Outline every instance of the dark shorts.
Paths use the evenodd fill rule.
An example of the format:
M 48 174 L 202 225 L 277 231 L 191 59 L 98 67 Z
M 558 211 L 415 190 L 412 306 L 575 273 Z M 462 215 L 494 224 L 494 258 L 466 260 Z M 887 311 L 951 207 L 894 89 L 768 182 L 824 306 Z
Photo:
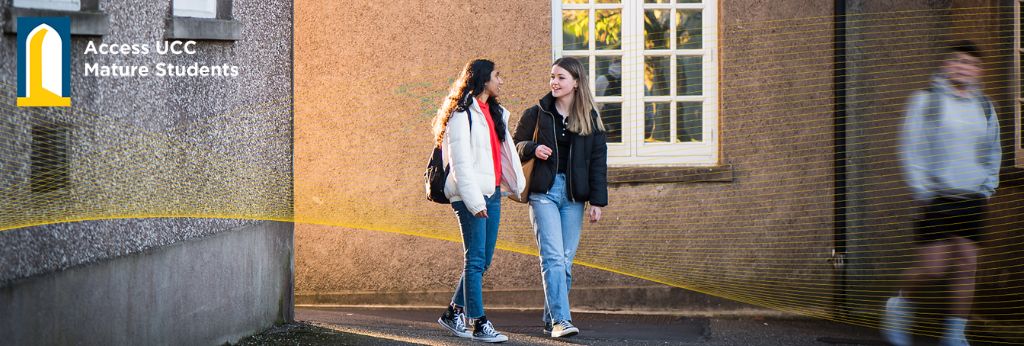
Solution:
M 983 198 L 975 199 L 958 199 L 939 197 L 931 201 L 924 211 L 923 219 L 917 222 L 915 233 L 918 241 L 925 242 L 944 240 L 954 237 L 962 237 L 975 242 L 979 241 L 984 228 L 987 209 L 987 200 Z

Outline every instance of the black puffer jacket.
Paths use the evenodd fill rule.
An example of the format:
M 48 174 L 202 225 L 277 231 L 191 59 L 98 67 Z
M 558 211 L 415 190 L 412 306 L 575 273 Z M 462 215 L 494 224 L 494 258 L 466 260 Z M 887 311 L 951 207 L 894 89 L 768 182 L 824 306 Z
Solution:
M 596 130 L 589 136 L 580 136 L 569 131 L 570 145 L 569 166 L 566 170 L 569 198 L 577 202 L 588 202 L 592 205 L 602 207 L 608 205 L 607 180 L 607 149 L 605 132 Z M 557 151 L 555 128 L 557 120 L 554 109 L 555 98 L 549 93 L 536 105 L 525 111 L 520 119 L 513 136 L 520 158 L 524 163 L 533 158 L 537 146 L 542 144 Z M 530 193 L 546 193 L 553 185 L 558 163 L 558 155 L 555 151 L 547 160 L 539 160 L 535 163 L 529 188 Z M 538 141 L 533 141 L 534 126 L 539 125 Z M 592 110 L 592 116 L 597 122 L 598 113 Z

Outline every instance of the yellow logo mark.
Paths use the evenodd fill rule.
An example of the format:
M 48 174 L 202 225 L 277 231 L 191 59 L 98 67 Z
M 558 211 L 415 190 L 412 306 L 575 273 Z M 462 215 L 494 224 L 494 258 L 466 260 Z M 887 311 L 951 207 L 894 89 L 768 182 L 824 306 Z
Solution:
M 17 107 L 67 107 L 71 105 L 71 98 L 62 96 L 44 86 L 44 81 L 55 81 L 58 87 L 61 82 L 61 63 L 62 53 L 60 49 L 60 36 L 49 26 L 42 24 L 30 33 L 28 37 L 27 66 L 27 88 L 28 96 L 17 98 Z M 52 45 L 48 40 L 55 40 L 56 46 Z M 44 61 L 44 54 L 48 55 Z

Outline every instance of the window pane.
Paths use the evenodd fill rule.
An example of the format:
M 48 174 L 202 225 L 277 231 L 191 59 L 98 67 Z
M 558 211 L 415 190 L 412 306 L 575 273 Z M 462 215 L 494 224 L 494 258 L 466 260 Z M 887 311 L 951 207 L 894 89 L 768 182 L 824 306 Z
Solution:
M 698 10 L 679 10 L 676 12 L 677 34 L 677 49 L 698 49 L 702 48 L 702 12 Z
M 63 10 L 68 10 L 77 11 L 81 9 L 79 0 L 14 0 L 13 3 L 14 7 L 29 8 Z
M 606 128 L 607 140 L 608 143 L 622 143 L 622 103 L 599 103 L 598 107 L 599 114 Z
M 622 1 L 618 0 L 596 0 L 596 3 L 619 3 Z
M 645 49 L 668 49 L 670 40 L 670 10 L 664 9 L 656 9 L 654 10 L 645 10 L 644 15 Z
M 703 1 L 699 0 L 677 0 L 677 3 L 700 3 Z
M 617 56 L 598 56 L 596 59 L 596 65 L 595 96 L 621 96 L 621 83 L 622 79 L 621 57 Z
M 645 0 L 645 3 L 670 3 L 670 0 Z
M 595 39 L 596 49 L 621 49 L 621 22 L 622 24 L 621 10 L 615 9 L 613 10 L 599 10 L 595 11 Z
M 644 142 L 667 142 L 670 140 L 671 126 L 670 122 L 671 118 L 670 103 L 666 102 L 659 102 L 657 103 L 650 102 L 645 103 L 644 134 Z
M 677 105 L 677 142 L 683 143 L 690 142 L 699 142 L 703 141 L 703 135 L 702 104 L 698 102 L 679 102 Z
M 702 95 L 702 56 L 679 56 L 677 59 L 677 95 L 694 96 Z
M 647 56 L 645 59 L 644 76 L 645 96 L 669 96 L 671 91 L 670 86 L 670 57 L 666 56 Z
M 584 70 L 589 72 L 590 70 L 590 61 L 589 56 L 568 56 L 566 57 L 571 57 L 577 59 L 583 66 Z
M 588 49 L 589 31 L 588 14 L 588 10 L 563 10 L 563 50 L 584 50 Z
M 588 0 L 562 0 L 562 3 L 565 4 L 584 4 L 588 3 Z
M 173 0 L 173 16 L 208 18 L 216 18 L 216 0 Z

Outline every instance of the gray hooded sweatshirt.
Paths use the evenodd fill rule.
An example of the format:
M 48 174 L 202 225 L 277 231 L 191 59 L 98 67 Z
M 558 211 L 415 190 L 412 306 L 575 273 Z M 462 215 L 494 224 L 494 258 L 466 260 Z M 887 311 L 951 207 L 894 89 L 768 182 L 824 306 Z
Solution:
M 991 197 L 998 185 L 1001 156 L 999 126 L 994 108 L 977 88 L 970 89 L 966 98 L 955 93 L 953 87 L 945 76 L 940 74 L 933 77 L 931 89 L 914 92 L 909 101 L 901 139 L 901 154 L 906 179 L 916 199 L 926 201 L 937 197 L 966 198 Z M 935 110 L 930 110 L 933 96 L 937 98 Z M 991 119 L 986 115 L 985 107 L 990 107 Z

